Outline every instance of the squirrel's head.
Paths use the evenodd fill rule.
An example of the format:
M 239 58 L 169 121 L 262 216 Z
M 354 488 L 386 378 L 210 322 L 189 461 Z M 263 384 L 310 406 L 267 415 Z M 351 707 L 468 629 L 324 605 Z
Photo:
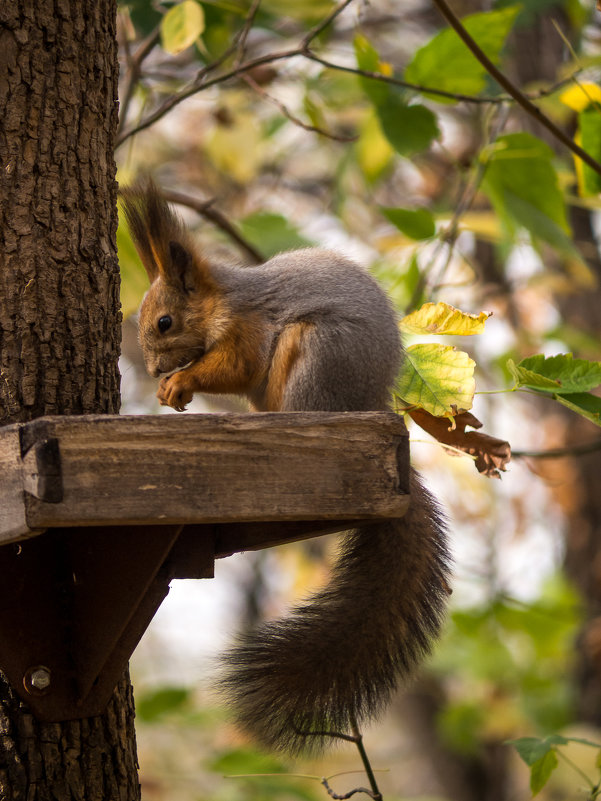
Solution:
M 224 316 L 223 296 L 213 278 L 208 263 L 198 256 L 182 223 L 161 196 L 155 185 L 150 182 L 143 187 L 136 187 L 122 191 L 123 207 L 132 238 L 151 283 L 142 303 L 139 319 L 139 338 L 147 371 L 154 377 L 174 371 L 200 358 L 216 339 L 219 322 Z

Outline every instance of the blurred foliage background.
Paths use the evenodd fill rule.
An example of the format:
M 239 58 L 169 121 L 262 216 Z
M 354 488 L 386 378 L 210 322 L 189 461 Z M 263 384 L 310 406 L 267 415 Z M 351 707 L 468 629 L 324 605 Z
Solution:
M 339 6 L 329 0 L 182 0 L 128 0 L 119 9 L 121 125 L 117 154 L 120 184 L 151 173 L 212 258 L 252 264 L 282 250 L 313 245 L 336 248 L 374 272 L 404 314 L 427 300 L 448 302 L 468 312 L 493 311 L 484 334 L 460 343 L 478 363 L 475 411 L 488 433 L 510 441 L 515 456 L 501 482 L 479 476 L 468 457 L 452 457 L 418 428 L 412 429 L 412 457 L 450 514 L 456 565 L 452 609 L 443 641 L 415 681 L 400 694 L 384 719 L 366 732 L 366 745 L 386 799 L 503 801 L 530 797 L 527 771 L 507 739 L 558 733 L 601 741 L 601 481 L 598 396 L 594 394 L 586 419 L 534 394 L 486 394 L 513 386 L 505 364 L 537 352 L 600 359 L 601 288 L 599 175 L 577 159 L 542 125 L 509 98 L 447 25 L 431 0 L 348 0 Z M 221 801 L 315 799 L 328 797 L 315 777 L 361 768 L 353 746 L 337 747 L 322 760 L 286 762 L 259 753 L 235 731 L 211 690 L 210 657 L 237 629 L 276 614 L 327 577 L 326 559 L 336 540 L 326 538 L 225 560 L 211 582 L 178 582 L 133 659 L 143 794 L 147 801 Z M 555 123 L 601 160 L 601 33 L 598 14 L 590 0 L 455 1 L 452 9 L 492 61 Z M 145 376 L 135 340 L 135 313 L 147 283 L 124 228 L 118 232 L 125 322 L 122 365 L 124 413 L 158 412 L 155 381 Z M 563 759 L 540 796 L 557 801 L 587 797 L 582 777 Z M 597 781 L 596 750 L 572 742 L 565 752 L 578 768 Z M 242 408 L 234 398 L 195 399 L 193 411 Z M 359 773 L 331 779 L 339 794 L 366 783 Z M 229 775 L 275 773 L 282 777 L 222 778 Z

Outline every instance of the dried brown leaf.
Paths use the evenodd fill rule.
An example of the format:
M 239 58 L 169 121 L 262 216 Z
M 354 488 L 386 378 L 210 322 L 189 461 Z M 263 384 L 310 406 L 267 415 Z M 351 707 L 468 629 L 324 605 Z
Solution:
M 452 419 L 447 417 L 436 417 L 421 409 L 416 408 L 408 412 L 413 420 L 442 444 L 469 454 L 475 458 L 475 465 L 478 471 L 491 478 L 500 478 L 500 471 L 505 471 L 511 456 L 511 448 L 508 442 L 477 431 L 465 431 L 466 426 L 473 428 L 481 428 L 482 424 L 471 412 L 463 412 L 455 415 Z

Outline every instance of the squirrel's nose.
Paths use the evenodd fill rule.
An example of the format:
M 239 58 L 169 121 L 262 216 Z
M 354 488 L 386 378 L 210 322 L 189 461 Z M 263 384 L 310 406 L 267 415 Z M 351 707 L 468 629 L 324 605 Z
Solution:
M 146 369 L 149 375 L 156 378 L 160 376 L 162 371 L 159 365 L 155 360 L 147 359 L 145 362 Z

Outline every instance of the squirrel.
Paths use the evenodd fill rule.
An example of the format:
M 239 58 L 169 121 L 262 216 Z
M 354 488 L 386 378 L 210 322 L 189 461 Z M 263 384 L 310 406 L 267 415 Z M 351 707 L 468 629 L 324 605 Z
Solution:
M 260 266 L 245 267 L 214 264 L 199 253 L 183 224 L 152 182 L 123 190 L 123 207 L 132 238 L 151 283 L 142 303 L 139 318 L 139 339 L 148 373 L 161 378 L 157 395 L 160 402 L 182 412 L 196 392 L 245 395 L 253 411 L 374 411 L 390 409 L 390 394 L 403 354 L 395 311 L 384 292 L 365 270 L 334 252 L 316 248 L 281 253 Z M 347 733 L 383 710 L 397 686 L 429 651 L 442 623 L 449 589 L 450 560 L 446 540 L 446 526 L 436 503 L 412 469 L 410 483 L 410 508 L 404 517 L 347 532 L 329 584 L 279 621 L 265 623 L 242 637 L 224 656 L 225 671 L 222 683 L 240 727 L 266 748 L 291 753 L 320 750 L 328 733 Z

